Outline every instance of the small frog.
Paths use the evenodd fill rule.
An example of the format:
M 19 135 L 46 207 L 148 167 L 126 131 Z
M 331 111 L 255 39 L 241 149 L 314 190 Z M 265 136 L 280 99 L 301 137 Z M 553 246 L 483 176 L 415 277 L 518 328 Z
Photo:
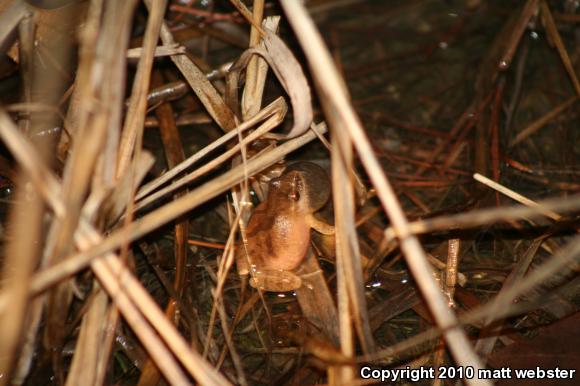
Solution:
M 258 205 L 250 218 L 246 231 L 246 243 L 242 243 L 238 246 L 237 255 L 238 270 L 240 275 L 251 273 L 250 286 L 266 291 L 285 292 L 299 288 L 302 283 L 301 277 L 292 271 L 300 266 L 310 247 L 310 228 L 324 234 L 334 234 L 334 227 L 315 218 L 314 213 L 322 208 L 330 197 L 330 185 L 326 171 L 316 164 L 308 162 L 298 162 L 287 167 L 281 176 L 270 181 L 267 200 Z

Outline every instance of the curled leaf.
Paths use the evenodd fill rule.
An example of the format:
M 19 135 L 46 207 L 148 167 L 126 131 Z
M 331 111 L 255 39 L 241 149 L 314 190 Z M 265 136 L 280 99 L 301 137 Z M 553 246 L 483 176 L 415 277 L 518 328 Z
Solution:
M 275 137 L 282 139 L 289 139 L 301 135 L 307 131 L 312 121 L 313 117 L 310 88 L 301 66 L 284 42 L 277 35 L 267 30 L 260 46 L 246 50 L 232 66 L 229 71 L 227 82 L 228 86 L 226 98 L 227 103 L 232 110 L 239 114 L 239 107 L 237 91 L 240 74 L 242 70 L 246 68 L 252 55 L 256 54 L 262 56 L 267 62 L 290 98 L 294 119 L 293 125 L 287 134 Z

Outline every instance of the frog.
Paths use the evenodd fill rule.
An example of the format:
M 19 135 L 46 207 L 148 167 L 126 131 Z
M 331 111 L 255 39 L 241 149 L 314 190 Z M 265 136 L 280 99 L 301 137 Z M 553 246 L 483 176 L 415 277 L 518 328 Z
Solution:
M 302 282 L 298 270 L 310 250 L 311 229 L 326 235 L 334 235 L 333 226 L 315 217 L 316 213 L 326 204 L 330 196 L 330 184 L 328 176 L 323 167 L 311 162 L 301 161 L 288 166 L 279 177 L 273 179 L 269 182 L 267 199 L 259 204 L 250 217 L 245 233 L 246 239 L 236 247 L 236 259 L 240 276 L 251 274 L 250 285 L 255 288 L 270 292 L 286 292 L 301 288 Z

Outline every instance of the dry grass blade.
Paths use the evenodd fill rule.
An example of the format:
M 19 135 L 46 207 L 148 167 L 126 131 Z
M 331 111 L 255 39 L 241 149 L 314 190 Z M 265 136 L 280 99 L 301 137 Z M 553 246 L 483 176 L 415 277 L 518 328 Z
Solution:
M 111 297 L 117 300 L 121 311 L 126 319 L 130 322 L 134 330 L 141 338 L 143 343 L 162 368 L 166 377 L 173 378 L 181 385 L 184 378 L 180 376 L 181 372 L 159 338 L 154 331 L 144 320 L 141 313 L 155 326 L 159 335 L 163 336 L 167 343 L 189 371 L 201 382 L 205 384 L 228 384 L 228 382 L 223 378 L 188 347 L 173 325 L 165 318 L 162 312 L 139 282 L 126 268 L 115 255 L 106 252 L 102 253 L 107 259 L 107 265 L 102 261 L 87 261 L 85 265 L 91 263 L 93 269 Z M 0 135 L 9 146 L 18 145 L 10 149 L 20 162 L 30 168 L 24 171 L 31 176 L 37 176 L 42 167 L 29 145 L 8 117 L 8 121 L 0 122 Z M 37 189 L 43 193 L 43 197 L 53 210 L 65 207 L 59 195 L 60 188 L 56 179 L 51 173 L 47 172 Z M 76 235 L 75 240 L 81 250 L 89 248 L 93 245 L 102 241 L 102 238 L 95 229 L 81 218 L 80 229 Z M 56 264 L 52 268 L 60 278 L 49 283 L 44 289 L 56 283 L 67 276 L 59 276 L 63 273 Z M 122 231 L 119 240 L 119 246 L 126 240 Z M 52 189 L 43 189 L 45 182 Z M 62 263 L 69 264 L 71 260 L 67 259 Z M 125 295 L 125 291 L 129 291 L 129 296 Z M 34 283 L 30 288 L 34 291 Z
M 217 308 L 223 307 L 222 301 L 224 285 L 226 284 L 228 274 L 234 262 L 234 245 L 237 228 L 242 212 L 240 211 L 235 220 L 231 223 L 235 225 L 230 228 L 228 236 L 219 264 L 215 288 L 213 289 L 212 294 L 213 301 L 211 313 L 209 319 L 205 343 L 203 353 L 203 357 L 206 358 L 211 344 L 215 321 L 218 311 L 223 312 Z M 230 347 L 232 342 L 227 342 L 228 350 Z M 228 333 L 227 340 L 231 339 L 231 337 Z
M 440 231 L 446 231 L 466 229 L 487 225 L 499 222 L 509 222 L 519 219 L 532 219 L 546 217 L 545 209 L 557 212 L 574 212 L 580 210 L 580 196 L 576 195 L 564 201 L 559 198 L 539 202 L 541 207 L 513 206 L 508 206 L 490 209 L 483 209 L 455 215 L 444 216 L 412 222 L 409 224 L 410 230 L 413 234 L 422 234 Z M 396 237 L 395 231 L 390 227 L 385 230 L 385 238 L 393 241 Z
M 61 244 L 71 237 L 77 222 L 83 200 L 88 191 L 98 159 L 106 148 L 108 137 L 115 137 L 111 127 L 119 124 L 115 120 L 115 115 L 110 113 L 107 107 L 120 105 L 122 100 L 122 91 L 124 86 L 116 81 L 116 77 L 124 73 L 124 57 L 120 62 L 117 55 L 108 48 L 112 46 L 124 51 L 128 43 L 130 29 L 128 25 L 137 1 L 133 0 L 122 4 L 110 4 L 111 9 L 106 9 L 103 24 L 107 33 L 100 35 L 96 45 L 94 62 L 87 56 L 81 66 L 80 73 L 77 81 L 78 93 L 89 100 L 94 98 L 102 103 L 89 103 L 81 104 L 78 119 L 75 123 L 79 127 L 72 130 L 75 134 L 75 138 L 83 138 L 74 142 L 63 178 L 63 191 L 69 215 L 63 222 L 61 231 L 53 231 L 61 234 Z M 108 70 L 101 72 L 93 70 L 101 66 Z M 88 40 L 85 44 L 92 44 Z
M 0 328 L 2 332 L 0 343 L 0 385 L 9 384 L 16 361 L 16 355 L 22 339 L 28 310 L 30 306 L 28 299 L 30 295 L 29 280 L 38 262 L 39 245 L 37 241 L 42 235 L 41 221 L 44 211 L 41 199 L 37 194 L 30 197 L 25 188 L 26 180 L 22 178 L 18 191 L 17 199 L 26 203 L 25 209 L 14 206 L 11 214 L 14 227 L 11 233 L 11 240 L 5 248 L 5 260 L 2 269 L 0 296 L 6 300 L 4 312 L 0 312 Z
M 530 124 L 523 130 L 518 133 L 514 139 L 510 142 L 509 147 L 514 146 L 521 142 L 537 131 L 543 127 L 555 118 L 565 110 L 570 107 L 574 105 L 578 100 L 577 96 L 570 98 L 557 106 L 546 114 Z
M 526 276 L 501 292 L 494 299 L 483 306 L 470 312 L 461 318 L 463 323 L 471 323 L 492 314 L 493 310 L 501 310 L 494 314 L 496 320 L 512 315 L 514 310 L 510 310 L 510 304 L 514 302 L 517 298 L 522 296 L 529 292 L 535 287 L 557 274 L 564 275 L 570 272 L 577 271 L 580 267 L 580 236 L 576 236 L 564 247 L 559 250 L 546 262 L 536 268 Z
M 208 112 L 220 127 L 226 132 L 231 130 L 236 126 L 233 112 L 228 107 L 220 95 L 214 87 L 208 80 L 203 72 L 185 55 L 180 55 L 176 56 L 172 56 L 171 59 L 182 73 L 190 86 L 199 98 Z M 170 30 L 166 23 L 162 23 L 160 36 L 164 45 L 172 45 L 176 43 Z M 151 0 L 144 0 L 148 7 L 151 8 Z
M 552 219 L 556 221 L 560 220 L 562 216 L 552 211 L 548 210 L 544 208 L 536 202 L 527 198 L 516 192 L 503 186 L 496 182 L 486 177 L 476 173 L 474 175 L 474 179 L 496 190 L 518 202 L 531 207 L 535 207 L 539 209 L 543 214 Z
M 165 307 L 165 314 L 169 320 L 176 321 L 176 303 L 182 296 L 185 282 L 188 245 L 187 240 L 189 232 L 189 223 L 187 217 L 183 217 L 174 226 L 174 234 L 175 276 L 172 287 L 173 293 L 170 295 L 172 299 Z M 173 109 L 169 103 L 162 103 L 154 110 L 160 125 L 161 136 L 166 160 L 169 167 L 174 167 L 178 164 L 183 161 L 185 157 L 182 143 L 174 118 L 174 113 Z M 139 383 L 143 386 L 155 385 L 159 382 L 161 375 L 153 361 L 147 361 L 142 371 Z M 161 84 L 163 79 L 160 73 L 156 72 L 154 75 L 153 83 Z M 197 259 L 194 259 L 193 265 L 197 263 Z
M 278 126 L 282 119 L 278 114 L 276 114 L 265 121 L 259 127 L 240 142 L 223 153 L 219 156 L 192 172 L 177 180 L 170 185 L 154 193 L 138 202 L 136 209 L 137 210 L 141 209 L 168 194 L 186 185 L 191 183 L 196 179 L 207 173 L 234 156 L 243 148 L 263 135 Z
M 513 285 L 523 278 L 528 269 L 540 246 L 544 241 L 545 237 L 541 237 L 533 242 L 525 253 L 518 261 L 516 265 L 504 282 L 500 291 L 500 296 L 501 292 Z M 492 334 L 490 328 L 485 328 L 480 332 L 479 339 L 475 346 L 476 350 L 483 358 L 487 358 L 491 353 L 497 339 L 496 335 Z M 495 308 L 483 322 L 488 327 L 492 324 L 492 320 L 497 321 L 496 315 L 500 310 Z
M 333 201 L 336 219 L 336 247 L 338 290 L 338 302 L 341 350 L 344 355 L 350 358 L 354 357 L 355 351 L 351 320 L 355 321 L 359 337 L 365 352 L 374 351 L 374 343 L 370 334 L 365 298 L 360 296 L 364 286 L 360 264 L 360 253 L 358 243 L 355 236 L 356 232 L 354 221 L 354 201 L 352 184 L 344 184 L 344 181 L 350 181 L 348 172 L 352 165 L 352 147 L 344 132 L 339 133 L 346 128 L 340 125 L 334 127 L 332 135 L 332 173 Z M 337 370 L 337 376 L 341 383 L 352 382 L 356 377 L 354 368 L 343 366 Z
M 458 322 L 462 324 L 473 324 L 484 319 L 490 323 L 522 312 L 523 307 L 518 308 L 510 306 L 517 298 L 523 296 L 558 272 L 563 275 L 577 270 L 580 263 L 580 235 L 570 241 L 567 245 L 560 250 L 547 262 L 537 267 L 534 271 L 504 290 L 492 300 L 484 305 L 470 311 L 460 317 Z M 370 355 L 360 357 L 360 361 L 378 361 L 391 363 L 395 356 L 410 350 L 440 336 L 443 332 L 435 328 L 432 328 L 384 350 L 380 350 Z M 538 307 L 532 303 L 532 309 Z M 494 310 L 499 310 L 496 314 L 492 314 Z
M 538 10 L 538 0 L 528 0 L 520 13 L 517 21 L 509 39 L 506 51 L 498 64 L 498 68 L 504 69 L 509 68 L 522 36 L 530 20 Z
M 297 298 L 304 316 L 312 323 L 320 329 L 333 344 L 338 344 L 340 336 L 339 332 L 338 317 L 337 310 L 334 304 L 332 295 L 324 278 L 322 270 L 313 252 L 309 250 L 306 260 L 301 270 L 301 275 L 303 282 L 302 286 L 296 290 Z
M 45 198 L 57 217 L 65 217 L 66 208 L 57 196 L 60 189 L 59 182 L 55 179 L 45 177 L 53 174 L 50 171 L 41 160 L 38 153 L 32 150 L 30 144 L 20 132 L 11 119 L 5 112 L 0 109 L 0 135 L 7 146 L 18 160 L 21 167 L 31 181 L 38 190 L 40 195 Z
M 267 61 L 279 81 L 290 98 L 294 117 L 294 124 L 287 134 L 278 138 L 283 138 L 287 139 L 296 137 L 307 131 L 312 121 L 313 116 L 310 90 L 304 74 L 300 65 L 292 53 L 281 39 L 271 31 L 266 31 L 266 35 L 263 38 L 262 43 L 264 47 L 251 48 L 243 53 L 240 57 L 232 66 L 229 71 L 228 80 L 232 103 L 237 103 L 237 85 L 240 73 L 248 64 L 254 54 L 259 55 Z
M 104 261 L 95 261 L 92 265 L 93 270 L 109 294 L 114 300 L 135 333 L 139 336 L 142 343 L 156 363 L 163 374 L 172 384 L 181 385 L 189 385 L 190 383 L 187 378 L 157 334 L 163 332 L 165 336 L 173 328 L 168 320 L 164 330 L 154 330 L 147 322 L 136 307 L 137 302 L 126 295 L 128 288 L 135 287 L 127 283 L 127 278 L 122 276 L 122 271 L 112 272 L 108 271 Z M 196 365 L 197 360 L 194 356 L 193 368 L 186 365 L 190 363 L 187 353 L 173 348 L 173 352 L 186 366 L 191 373 L 203 384 L 211 384 L 228 385 L 227 381 L 223 380 L 217 373 L 213 373 L 208 365 L 204 370 L 203 366 Z M 147 311 L 155 310 L 163 314 L 152 300 Z M 107 258 L 114 261 L 120 260 L 109 254 Z M 176 331 L 174 336 L 179 336 Z M 191 352 L 183 342 L 188 351 Z M 126 274 L 131 274 L 125 270 Z
M 362 272 L 360 251 L 357 237 L 354 215 L 354 209 L 355 198 L 352 184 L 353 178 L 349 173 L 352 168 L 353 157 L 350 140 L 346 134 L 346 129 L 341 122 L 336 122 L 332 134 L 332 168 L 333 198 L 336 220 L 336 242 L 337 269 L 342 271 L 338 285 L 343 287 L 338 292 L 349 299 L 339 299 L 339 303 L 352 306 L 342 307 L 340 316 L 341 324 L 341 344 L 344 354 L 350 356 L 355 355 L 350 334 L 345 332 L 350 326 L 350 320 L 353 320 L 364 352 L 374 351 L 374 343 L 370 327 L 364 291 L 364 282 Z M 352 182 L 345 185 L 345 181 Z
M 106 323 L 105 323 L 108 305 L 108 295 L 97 285 L 93 291 L 90 304 L 89 309 L 83 317 L 80 328 L 76 351 L 67 378 L 67 385 L 90 384 L 94 384 L 97 374 L 97 362 L 99 358 L 98 351 L 93 348 L 98 347 L 103 340 Z
M 462 329 L 456 327 L 456 318 L 449 309 L 444 298 L 433 277 L 431 268 L 417 239 L 410 233 L 407 221 L 394 193 L 375 157 L 373 151 L 345 92 L 343 83 L 312 21 L 301 4 L 293 1 L 281 0 L 282 5 L 307 57 L 323 100 L 327 102 L 325 110 L 331 123 L 341 122 L 346 128 L 366 170 L 377 190 L 377 194 L 390 218 L 400 241 L 400 246 L 406 257 L 409 266 L 440 328 L 446 331 L 445 336 L 450 349 L 456 362 L 463 366 L 472 366 L 476 371 L 483 367 Z M 468 384 L 491 384 L 484 380 L 467 380 Z
M 455 289 L 458 283 L 458 270 L 460 253 L 460 249 L 461 243 L 460 239 L 451 239 L 448 241 L 447 260 L 445 266 L 445 284 L 444 291 L 448 299 L 450 305 L 457 306 L 454 299 Z
M 226 338 L 226 343 L 228 347 L 229 352 L 236 370 L 238 383 L 243 386 L 247 386 L 248 384 L 243 368 L 241 358 L 238 353 L 232 340 L 232 335 L 228 326 L 228 317 L 225 310 L 223 303 L 219 302 L 217 306 L 220 316 L 220 320 L 223 332 Z
M 173 358 L 161 343 L 157 335 L 161 335 L 176 357 L 183 365 L 202 385 L 229 385 L 228 381 L 196 353 L 189 346 L 143 287 L 119 261 L 118 257 L 109 254 L 106 263 L 98 260 L 92 263 L 92 268 L 102 283 L 106 286 L 110 296 L 115 298 L 124 316 L 130 323 L 136 333 L 141 333 L 142 342 L 147 347 L 150 354 L 160 368 L 165 377 L 178 379 L 178 384 L 189 384 L 182 375 Z M 154 331 L 141 316 L 140 311 L 150 323 L 155 327 Z
M 245 4 L 239 0 L 230 0 L 230 1 L 238 10 L 242 15 L 252 26 L 255 29 L 262 35 L 265 35 L 265 31 L 260 27 L 259 22 L 259 21 L 254 20 L 254 17 L 252 17 L 252 13 L 248 10 Z
M 549 323 L 563 327 L 552 332 L 573 335 L 571 320 L 580 307 L 580 207 L 579 130 L 575 130 L 579 92 L 574 7 L 571 1 L 526 0 L 521 2 L 433 1 L 313 0 L 314 6 L 295 0 L 236 0 L 214 1 L 150 0 L 0 0 L 0 245 L 0 385 L 44 384 L 48 378 L 60 385 L 170 385 L 371 384 L 362 366 L 382 366 L 401 382 L 414 380 L 418 366 L 434 375 L 433 385 L 443 385 L 438 369 L 454 370 L 463 384 L 489 386 L 494 369 L 514 366 L 528 371 L 575 366 L 558 360 L 549 339 L 565 342 L 541 331 Z M 538 348 L 530 358 L 518 348 L 529 343 Z
M 130 199 L 134 198 L 134 193 L 138 186 L 145 177 L 155 162 L 155 158 L 151 153 L 142 150 L 135 155 L 137 157 L 130 166 L 120 177 L 117 183 L 104 200 L 98 194 L 94 200 L 88 199 L 84 207 L 83 211 L 87 219 L 95 218 L 95 215 L 100 211 L 107 224 L 113 224 L 123 215 Z
M 242 118 L 246 120 L 256 114 L 259 110 L 262 104 L 262 100 L 267 73 L 268 69 L 267 64 L 262 58 L 253 57 L 247 67 L 246 74 L 246 82 L 242 99 L 241 108 Z M 253 20 L 257 23 L 262 23 L 264 8 L 264 0 L 255 0 L 253 8 Z M 258 45 L 261 39 L 259 31 L 255 27 L 251 27 L 249 47 L 254 47 Z M 263 22 L 264 28 L 276 32 L 279 21 L 279 17 L 269 18 Z
M 130 102 L 126 116 L 123 132 L 119 149 L 119 159 L 117 165 L 117 178 L 126 171 L 135 150 L 135 143 L 140 144 L 144 126 L 145 114 L 147 106 L 147 95 L 149 88 L 154 55 L 167 2 L 167 0 L 152 0 L 150 7 L 150 14 L 144 39 L 143 48 L 133 86 Z
M 550 9 L 546 1 L 542 0 L 540 5 L 542 20 L 548 35 L 556 47 L 563 64 L 566 69 L 578 97 L 580 97 L 580 82 L 574 68 L 564 44 L 556 26 Z
M 155 57 L 170 56 L 177 55 L 181 55 L 186 53 L 185 47 L 174 44 L 176 45 L 159 46 L 155 47 L 154 54 Z M 144 49 L 140 47 L 136 48 L 132 48 L 127 51 L 127 59 L 136 59 L 142 57 L 143 53 L 144 53 Z
M 120 106 L 124 84 L 116 81 L 116 76 L 125 72 L 125 59 L 116 55 L 117 50 L 125 51 L 127 47 L 131 28 L 130 23 L 137 1 L 133 0 L 125 2 L 110 2 L 104 5 L 103 22 L 104 32 L 98 36 L 93 57 L 86 58 L 82 65 L 81 73 L 77 79 L 77 86 L 80 94 L 94 98 L 92 103 L 84 103 L 79 114 L 79 128 L 74 130 L 76 137 L 73 137 L 71 154 L 65 166 L 60 199 L 68 205 L 64 218 L 54 217 L 49 230 L 43 254 L 43 266 L 54 264 L 74 249 L 73 237 L 81 217 L 81 210 L 86 196 L 91 190 L 91 185 L 96 169 L 97 161 L 103 153 L 110 133 L 115 124 L 115 115 L 110 113 L 109 106 Z M 45 335 L 48 345 L 56 349 L 52 353 L 55 366 L 56 378 L 60 380 L 64 377 L 63 360 L 59 353 L 65 344 L 66 322 L 60 314 L 62 309 L 68 309 L 73 301 L 73 288 L 71 282 L 63 282 L 51 290 L 47 303 L 47 324 Z M 104 71 L 94 71 L 100 66 L 104 66 Z M 79 350 L 79 355 L 84 355 L 88 350 Z M 96 359 L 99 354 L 91 355 L 91 359 Z M 97 346 L 91 350 L 100 351 Z M 31 131 L 37 132 L 33 125 Z M 82 43 L 88 44 L 89 38 Z M 46 87 L 51 87 L 49 82 Z M 74 140 L 80 138 L 84 140 Z
M 243 165 L 240 165 L 178 199 L 154 211 L 124 228 L 112 233 L 109 237 L 90 250 L 70 256 L 64 261 L 37 274 L 31 285 L 33 292 L 39 292 L 86 267 L 95 258 L 119 247 L 125 242 L 134 240 L 142 236 L 216 196 L 226 191 L 234 185 L 243 180 L 245 174 Z M 273 163 L 283 158 L 284 156 L 316 138 L 314 132 L 308 132 L 302 136 L 287 142 L 257 159 L 249 161 L 247 165 L 247 171 L 250 175 L 258 172 L 266 168 Z M 327 129 L 320 125 L 317 129 L 319 133 L 324 133 Z
M 18 59 L 22 69 L 22 97 L 24 104 L 22 111 L 30 113 L 34 104 L 32 96 L 33 92 L 33 87 L 32 80 L 34 68 L 35 42 L 34 35 L 36 27 L 31 14 L 22 19 L 18 27 L 19 41 L 18 39 L 19 49 Z M 31 121 L 28 119 L 20 122 L 20 128 L 26 132 L 30 132 Z
M 20 1 L 5 1 L 0 4 L 0 52 L 4 52 L 6 50 L 8 43 L 7 39 L 10 34 L 18 25 L 25 16 L 29 14 L 28 10 L 26 8 L 24 3 Z
M 279 98 L 273 102 L 251 118 L 240 125 L 236 129 L 225 134 L 211 144 L 207 146 L 182 162 L 169 170 L 159 177 L 143 186 L 139 191 L 136 197 L 137 200 L 140 200 L 190 167 L 216 149 L 239 135 L 239 132 L 244 132 L 252 127 L 257 123 L 273 115 L 279 115 L 284 116 L 286 111 L 285 102 Z

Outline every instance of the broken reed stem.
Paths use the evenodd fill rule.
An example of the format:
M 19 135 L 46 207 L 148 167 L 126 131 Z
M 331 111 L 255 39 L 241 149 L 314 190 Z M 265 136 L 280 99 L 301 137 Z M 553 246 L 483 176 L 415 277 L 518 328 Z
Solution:
M 350 138 L 347 133 L 347 129 L 341 121 L 333 121 L 331 164 L 332 168 L 333 201 L 336 220 L 336 249 L 337 269 L 342 269 L 342 278 L 347 280 L 337 282 L 344 287 L 342 293 L 349 296 L 345 300 L 351 307 L 343 308 L 343 312 L 349 311 L 347 315 L 340 315 L 341 323 L 341 333 L 348 329 L 342 324 L 346 317 L 349 321 L 348 325 L 350 328 L 350 320 L 354 320 L 354 325 L 359 336 L 363 352 L 369 352 L 374 351 L 375 345 L 370 326 L 367 304 L 366 302 L 359 244 L 355 224 L 355 197 L 351 172 L 354 164 L 354 154 Z M 345 337 L 341 336 L 341 347 L 345 355 L 351 356 L 355 352 L 349 337 L 350 330 Z M 349 375 L 347 369 L 340 370 L 345 376 Z M 328 106 L 323 103 L 326 111 Z
M 231 130 L 236 127 L 234 114 L 226 104 L 222 97 L 205 75 L 190 58 L 185 55 L 170 56 L 171 61 L 175 64 L 206 109 L 208 113 L 221 128 L 226 132 Z M 171 45 L 176 43 L 172 33 L 165 21 L 161 26 L 160 37 L 164 45 Z M 147 7 L 150 8 L 152 0 L 144 0 Z
M 181 368 L 173 358 L 172 354 L 167 348 L 156 332 L 139 311 L 136 305 L 137 303 L 126 294 L 128 290 L 126 281 L 109 271 L 104 260 L 94 260 L 91 265 L 93 271 L 111 298 L 118 307 L 125 319 L 139 339 L 155 363 L 163 374 L 172 385 L 190 385 L 189 380 L 183 372 Z M 108 253 L 105 259 L 114 259 L 118 260 L 118 257 Z
M 324 110 L 333 112 L 326 118 L 342 122 L 348 133 L 360 157 L 362 163 L 376 188 L 378 197 L 391 220 L 407 262 L 430 308 L 439 327 L 445 331 L 445 337 L 455 361 L 462 366 L 472 366 L 476 371 L 483 367 L 464 331 L 457 323 L 457 319 L 449 307 L 432 275 L 432 269 L 422 248 L 416 237 L 411 234 L 407 220 L 394 192 L 381 167 L 347 96 L 344 83 L 337 71 L 319 33 L 302 4 L 294 0 L 281 0 L 281 4 L 306 56 L 320 92 L 322 101 L 327 101 L 329 106 Z M 472 385 L 492 385 L 488 380 L 465 380 Z
M 252 14 L 247 8 L 244 3 L 243 3 L 239 0 L 230 0 L 231 3 L 240 13 L 252 26 L 252 28 L 257 30 L 260 34 L 260 35 L 265 36 L 265 32 L 261 27 L 259 23 L 259 21 L 255 20 Z
M 147 104 L 147 94 L 150 87 L 151 74 L 156 46 L 159 39 L 160 29 L 163 22 L 167 0 L 152 0 L 142 48 L 142 55 L 139 61 L 124 125 L 121 136 L 121 140 L 118 151 L 118 159 L 116 173 L 117 178 L 124 174 L 130 163 L 134 155 L 137 160 L 138 154 L 141 150 L 139 145 L 142 141 Z
M 15 373 L 15 365 L 24 332 L 28 327 L 26 320 L 31 308 L 29 281 L 38 263 L 39 248 L 42 235 L 42 222 L 45 209 L 40 196 L 35 194 L 30 195 L 26 188 L 28 181 L 22 173 L 18 179 L 16 200 L 27 204 L 22 206 L 11 206 L 9 222 L 12 226 L 12 237 L 3 249 L 4 257 L 0 279 L 0 294 L 4 298 L 7 312 L 0 313 L 0 331 L 2 331 L 2 340 L 0 344 L 0 375 L 0 386 L 9 385 Z
M 12 32 L 16 29 L 20 22 L 24 17 L 30 16 L 30 11 L 23 2 L 19 1 L 13 1 L 11 5 L 0 14 L 0 47 L 2 47 L 5 41 Z
M 113 297 L 117 297 L 121 293 L 126 294 L 134 304 L 160 335 L 176 357 L 196 380 L 205 385 L 229 385 L 230 383 L 195 351 L 193 351 L 179 333 L 174 325 L 170 322 L 151 296 L 143 286 L 121 262 L 119 258 L 112 254 L 108 253 L 103 262 L 100 258 L 91 262 L 94 271 L 101 281 L 107 278 L 114 279 L 119 286 L 117 292 L 108 292 Z M 99 242 L 101 238 L 94 234 L 92 244 Z M 125 317 L 130 311 L 126 309 L 121 309 Z
M 140 201 L 136 205 L 135 210 L 141 209 L 158 199 L 174 191 L 179 188 L 192 182 L 197 178 L 212 170 L 233 156 L 246 146 L 278 126 L 283 120 L 284 114 L 274 113 L 254 131 L 219 156 L 203 165 L 198 169 L 186 175 L 165 188 L 161 189 Z
M 474 179 L 495 190 L 514 200 L 523 204 L 530 207 L 534 207 L 539 209 L 544 215 L 558 222 L 562 217 L 558 214 L 552 211 L 546 209 L 536 202 L 494 181 L 476 172 L 473 176 Z
M 565 110 L 573 105 L 579 98 L 577 95 L 568 99 L 557 106 L 547 113 L 530 124 L 524 129 L 518 133 L 514 139 L 509 143 L 509 148 L 516 145 L 543 127 L 551 121 Z
M 186 54 L 186 48 L 178 44 L 174 44 L 170 45 L 155 46 L 154 57 L 160 57 L 177 55 Z M 132 48 L 127 50 L 126 57 L 128 59 L 139 59 L 144 53 L 144 49 L 141 47 Z
M 287 108 L 284 100 L 280 97 L 261 110 L 251 118 L 239 125 L 236 129 L 226 133 L 216 140 L 191 156 L 162 175 L 150 182 L 144 185 L 139 191 L 135 200 L 141 200 L 155 190 L 164 184 L 170 181 L 179 174 L 189 168 L 194 164 L 205 157 L 219 147 L 225 144 L 231 140 L 247 130 L 263 120 L 273 115 L 278 114 L 284 116 Z
M 570 197 L 564 201 L 560 198 L 554 198 L 538 202 L 539 207 L 516 206 L 506 206 L 489 209 L 474 210 L 470 212 L 444 216 L 415 221 L 408 224 L 411 232 L 416 235 L 443 231 L 448 231 L 465 229 L 492 224 L 499 222 L 509 222 L 518 219 L 532 219 L 546 217 L 545 211 L 570 212 L 576 211 L 580 209 L 580 195 Z M 395 232 L 391 226 L 385 230 L 385 238 L 388 240 L 394 240 L 396 236 Z
M 107 288 L 112 291 L 108 294 L 114 299 L 120 296 L 117 287 L 126 290 L 133 303 L 125 308 L 125 302 L 118 303 L 121 311 L 126 318 L 132 318 L 135 313 L 133 306 L 137 307 L 156 329 L 157 333 L 162 336 L 177 357 L 196 379 L 205 384 L 212 384 L 228 385 L 227 380 L 199 356 L 199 354 L 191 350 L 176 329 L 167 319 L 149 294 L 120 261 L 119 257 L 106 251 L 94 256 L 105 256 L 109 269 L 101 268 L 104 262 L 88 260 L 95 269 L 95 273 Z M 33 183 L 40 183 L 35 187 L 54 212 L 62 211 L 62 217 L 66 216 L 66 208 L 60 194 L 62 188 L 55 176 L 47 170 L 30 144 L 6 114 L 0 111 L 0 135 L 12 153 L 29 177 L 41 175 L 41 171 L 45 172 L 42 179 L 32 179 Z M 102 242 L 102 236 L 81 215 L 78 229 L 75 235 L 75 241 L 80 250 Z M 139 336 L 147 349 L 162 353 L 164 345 L 156 334 L 149 335 L 147 330 L 135 329 L 136 334 L 143 332 L 144 336 Z M 52 285 L 67 277 L 62 275 L 59 265 L 70 261 L 66 259 L 46 270 L 54 270 L 56 280 L 43 283 Z M 8 300 L 3 292 L 0 297 L 0 312 L 6 313 Z M 29 288 L 30 294 L 36 293 L 33 279 Z M 173 372 L 173 368 L 164 367 L 160 370 Z M 121 237 L 118 246 L 127 241 L 125 237 Z M 173 357 L 169 354 L 164 360 Z M 164 373 L 169 378 L 173 377 Z M 152 357 L 156 356 L 151 352 Z
M 360 304 L 355 292 L 350 292 L 349 285 L 356 286 L 355 290 L 359 290 L 364 284 L 361 273 L 353 275 L 352 260 L 357 259 L 360 263 L 360 254 L 356 238 L 355 245 L 351 244 L 352 236 L 356 237 L 356 231 L 354 221 L 354 201 L 352 185 L 343 183 L 349 180 L 348 173 L 353 161 L 353 153 L 348 136 L 344 134 L 340 135 L 334 126 L 332 138 L 331 169 L 334 215 L 335 213 L 336 260 L 337 282 L 337 294 L 339 334 L 341 353 L 351 359 L 354 355 L 356 349 L 352 324 L 361 325 L 360 315 L 366 315 L 366 327 L 358 328 L 370 332 L 370 339 L 366 339 L 364 332 L 359 332 L 360 339 L 363 352 L 368 353 L 374 350 L 374 344 L 368 323 L 368 314 L 365 300 Z M 349 383 L 356 378 L 353 366 L 343 366 L 331 371 L 336 371 L 341 383 Z

